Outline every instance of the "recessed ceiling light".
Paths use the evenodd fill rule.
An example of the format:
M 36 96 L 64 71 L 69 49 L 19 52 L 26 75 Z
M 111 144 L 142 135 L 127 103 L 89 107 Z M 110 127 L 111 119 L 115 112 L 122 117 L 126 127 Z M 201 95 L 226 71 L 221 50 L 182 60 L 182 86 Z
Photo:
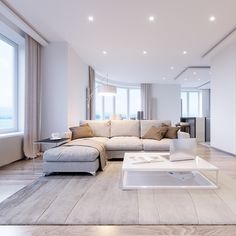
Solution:
M 155 18 L 154 16 L 149 16 L 149 18 L 148 18 L 150 22 L 152 22 L 156 19 Z
M 105 50 L 101 52 L 105 55 L 107 54 L 107 51 L 106 52 Z
M 184 55 L 188 54 L 186 53 L 188 52 L 184 50 L 182 53 Z
M 210 16 L 209 19 L 212 23 L 213 22 L 216 20 L 216 17 L 214 16 Z
M 186 81 L 189 79 L 185 78 L 183 79 Z
M 202 79 L 198 78 L 198 82 L 199 81 Z
M 172 70 L 174 70 L 174 67 L 172 66 L 169 68 Z
M 93 22 L 94 21 L 94 17 L 93 16 L 89 16 L 88 18 L 89 22 Z
M 162 80 L 166 80 L 166 77 L 162 77 Z
M 193 74 L 194 75 L 196 75 L 198 73 L 194 71 Z
M 147 54 L 147 51 L 144 50 L 143 53 L 144 55 Z

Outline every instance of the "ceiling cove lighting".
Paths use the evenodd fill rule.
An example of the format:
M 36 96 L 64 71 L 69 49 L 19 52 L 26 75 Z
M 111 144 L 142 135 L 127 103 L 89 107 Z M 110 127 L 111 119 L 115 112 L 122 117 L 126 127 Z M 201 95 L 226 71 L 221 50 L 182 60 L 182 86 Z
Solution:
M 94 21 L 94 17 L 93 16 L 89 16 L 88 18 L 89 22 L 93 22 Z
M 209 19 L 209 21 L 214 22 L 216 19 L 216 17 L 214 16 L 210 16 Z
M 149 16 L 148 19 L 151 23 L 152 22 L 155 20 L 155 17 L 153 16 Z

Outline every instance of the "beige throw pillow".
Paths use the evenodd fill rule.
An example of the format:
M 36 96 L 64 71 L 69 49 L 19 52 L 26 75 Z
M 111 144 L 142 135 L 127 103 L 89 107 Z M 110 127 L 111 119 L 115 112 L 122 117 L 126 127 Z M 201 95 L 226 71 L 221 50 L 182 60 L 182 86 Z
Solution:
M 72 127 L 69 128 L 72 133 L 72 140 L 81 138 L 92 137 L 94 136 L 93 132 L 89 125 L 87 123 L 80 126 Z
M 177 133 L 180 128 L 181 127 L 172 127 L 168 126 L 170 127 L 164 126 L 165 127 L 168 129 L 164 137 L 167 138 L 172 139 L 176 139 L 177 137 Z
M 154 126 L 152 126 L 146 133 L 142 138 L 145 139 L 154 139 L 160 141 L 165 135 L 168 129 L 168 127 L 162 127 L 158 128 Z

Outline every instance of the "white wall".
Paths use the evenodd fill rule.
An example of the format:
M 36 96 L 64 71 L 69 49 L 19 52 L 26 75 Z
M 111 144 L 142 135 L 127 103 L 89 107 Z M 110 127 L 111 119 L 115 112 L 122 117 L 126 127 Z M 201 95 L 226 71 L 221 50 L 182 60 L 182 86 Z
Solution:
M 75 51 L 71 48 L 69 48 L 68 55 L 69 64 L 68 65 L 69 80 L 68 109 L 68 126 L 74 126 L 78 125 L 79 121 L 82 120 L 86 119 L 86 88 L 88 84 L 88 65 L 83 62 L 82 60 Z
M 3 166 L 20 159 L 23 158 L 23 134 L 17 133 L 18 134 L 11 133 L 13 134 L 1 135 L 0 136 L 0 166 Z
M 212 61 L 211 69 L 212 73 L 211 88 L 211 145 L 217 148 L 230 153 L 236 154 L 236 42 L 230 46 L 216 55 Z
M 166 120 L 170 120 L 172 121 L 172 125 L 175 125 L 175 123 L 179 122 L 181 114 L 181 89 L 180 85 L 172 84 L 174 85 L 160 84 L 152 84 L 152 92 L 153 102 L 152 107 L 153 105 L 152 112 L 152 117 L 153 119 Z
M 205 89 L 201 90 L 202 94 L 202 117 L 210 117 L 210 89 Z
M 65 133 L 70 125 L 77 125 L 79 120 L 85 118 L 85 96 L 88 77 L 88 67 L 79 57 L 74 50 L 69 47 L 67 43 L 63 42 L 54 42 L 43 48 L 42 53 L 42 112 L 41 135 L 43 138 L 48 136 L 53 132 Z
M 65 132 L 67 129 L 67 108 L 68 86 L 67 80 L 68 68 L 68 47 L 67 43 L 60 42 L 58 43 L 52 43 L 42 49 L 42 122 L 41 120 L 42 134 L 41 132 L 42 137 L 46 137 L 53 132 Z

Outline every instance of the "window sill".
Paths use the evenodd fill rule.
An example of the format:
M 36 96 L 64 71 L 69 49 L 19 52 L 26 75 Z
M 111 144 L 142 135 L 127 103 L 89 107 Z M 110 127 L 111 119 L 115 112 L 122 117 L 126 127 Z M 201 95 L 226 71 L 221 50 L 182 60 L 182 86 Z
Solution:
M 13 133 L 8 133 L 0 134 L 0 139 L 3 138 L 14 137 L 19 136 L 23 136 L 24 133 L 22 132 L 11 132 Z

